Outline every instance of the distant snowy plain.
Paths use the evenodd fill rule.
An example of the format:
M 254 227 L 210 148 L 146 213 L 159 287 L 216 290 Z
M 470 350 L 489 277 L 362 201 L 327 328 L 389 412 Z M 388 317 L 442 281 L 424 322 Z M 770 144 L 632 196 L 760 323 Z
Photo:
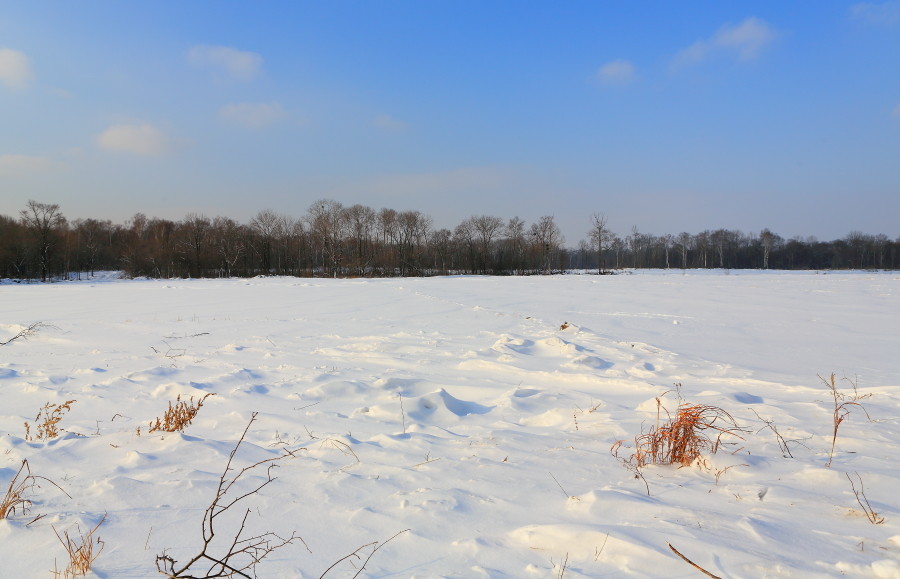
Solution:
M 201 521 L 232 450 L 254 411 L 258 414 L 234 460 L 237 468 L 290 452 L 273 473 L 278 479 L 238 503 L 231 518 L 219 523 L 214 552 L 233 537 L 247 508 L 248 535 L 270 532 L 304 539 L 275 551 L 255 569 L 259 578 L 315 577 L 361 546 L 372 543 L 332 568 L 327 577 L 365 577 L 699 577 L 701 573 L 670 551 L 669 543 L 699 566 L 720 577 L 900 577 L 900 275 L 894 272 L 670 272 L 603 275 L 352 280 L 275 278 L 239 280 L 134 280 L 0 285 L 0 342 L 36 321 L 45 324 L 35 335 L 0 347 L 0 494 L 26 458 L 33 474 L 51 479 L 32 490 L 30 509 L 0 521 L 0 577 L 47 577 L 67 559 L 54 530 L 72 534 L 105 520 L 96 533 L 105 543 L 92 575 L 101 578 L 157 578 L 157 554 L 185 562 L 201 548 Z M 691 467 L 646 466 L 641 481 L 609 452 L 618 440 L 627 456 L 636 436 L 657 422 L 657 398 L 674 413 L 677 383 L 685 401 L 720 406 L 747 429 L 743 437 Z M 195 399 L 213 393 L 183 433 L 148 433 L 147 425 L 178 398 Z M 26 440 L 24 427 L 43 405 L 75 400 L 58 425 L 66 431 L 52 440 Z M 834 372 L 841 391 L 859 402 L 840 426 L 832 465 L 827 467 L 833 432 L 834 400 L 820 378 Z M 871 524 L 854 496 L 847 474 L 860 486 L 883 524 Z M 764 419 L 772 422 L 788 445 L 789 457 Z M 248 486 L 264 480 L 258 468 L 247 475 Z

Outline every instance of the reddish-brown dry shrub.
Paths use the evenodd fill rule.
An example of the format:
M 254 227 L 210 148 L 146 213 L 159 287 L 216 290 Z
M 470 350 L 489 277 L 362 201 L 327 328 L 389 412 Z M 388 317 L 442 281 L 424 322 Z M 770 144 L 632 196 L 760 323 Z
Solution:
M 831 447 L 828 460 L 825 466 L 830 467 L 832 463 L 834 455 L 838 430 L 843 421 L 849 417 L 851 406 L 859 407 L 866 415 L 871 422 L 871 418 L 865 408 L 857 401 L 869 395 L 859 395 L 857 388 L 855 383 L 846 378 L 853 385 L 854 395 L 851 400 L 846 400 L 846 396 L 838 390 L 835 380 L 835 374 L 831 373 L 829 379 L 819 376 L 820 380 L 829 388 L 833 398 L 833 433 Z
M 673 464 L 687 467 L 706 452 L 716 453 L 722 443 L 722 436 L 732 436 L 742 440 L 740 433 L 742 429 L 728 412 L 717 406 L 680 402 L 673 420 L 669 414 L 666 422 L 660 424 L 660 415 L 658 410 L 657 424 L 644 433 L 636 436 L 634 452 L 627 461 L 638 468 L 651 464 Z M 624 441 L 619 441 L 610 449 L 616 457 Z M 664 410 L 658 398 L 658 409 Z

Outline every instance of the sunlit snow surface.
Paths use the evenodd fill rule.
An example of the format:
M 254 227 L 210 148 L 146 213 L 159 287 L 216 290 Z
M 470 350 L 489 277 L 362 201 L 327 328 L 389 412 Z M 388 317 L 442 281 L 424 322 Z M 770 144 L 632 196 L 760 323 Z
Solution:
M 97 533 L 106 546 L 94 565 L 99 578 L 158 578 L 154 560 L 159 553 L 187 561 L 201 546 L 201 520 L 230 453 L 253 412 L 259 412 L 235 460 L 239 468 L 289 450 L 296 456 L 280 462 L 274 482 L 234 507 L 236 517 L 250 508 L 247 534 L 295 532 L 305 540 L 274 552 L 255 569 L 260 578 L 315 577 L 359 547 L 403 532 L 372 555 L 360 577 L 558 577 L 565 563 L 564 577 L 697 577 L 699 572 L 673 554 L 667 543 L 713 574 L 725 577 L 899 577 L 900 557 L 900 275 L 893 273 L 636 272 L 632 274 L 505 278 L 467 277 L 373 280 L 295 279 L 116 281 L 0 285 L 0 342 L 36 321 L 45 324 L 35 335 L 0 347 L 0 494 L 23 461 L 71 495 L 42 480 L 30 496 L 32 507 L 0 522 L 0 557 L 3 577 L 39 577 L 65 565 L 65 553 L 54 532 L 88 530 L 107 514 Z M 678 385 L 686 401 L 722 407 L 748 431 L 696 467 L 649 466 L 642 471 L 650 491 L 609 452 L 618 439 L 632 447 L 635 435 L 657 423 L 657 397 Z M 212 394 L 184 433 L 147 433 L 148 422 L 162 415 L 170 401 Z M 77 400 L 59 424 L 67 433 L 50 441 L 26 441 L 24 427 L 44 404 Z M 840 426 L 833 465 L 828 469 L 835 403 L 820 379 L 834 372 L 842 392 L 859 397 Z M 869 523 L 844 473 L 862 477 L 865 495 L 884 523 Z M 336 566 L 326 577 L 351 577 L 373 551 L 370 545 Z M 215 529 L 224 542 L 232 538 L 238 523 L 232 518 Z M 761 419 L 772 421 L 794 456 L 785 457 L 773 432 Z M 660 399 L 674 412 L 675 391 Z M 246 481 L 259 484 L 260 470 Z

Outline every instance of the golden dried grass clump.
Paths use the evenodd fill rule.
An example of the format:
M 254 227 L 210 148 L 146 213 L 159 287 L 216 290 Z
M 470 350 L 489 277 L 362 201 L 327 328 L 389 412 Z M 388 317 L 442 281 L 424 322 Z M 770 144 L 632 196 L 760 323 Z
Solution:
M 81 532 L 80 528 L 76 525 L 77 534 L 73 539 L 66 530 L 61 537 L 54 527 L 53 531 L 66 550 L 68 558 L 68 562 L 65 568 L 61 571 L 55 568 L 51 573 L 57 578 L 68 579 L 73 579 L 86 576 L 91 569 L 93 564 L 104 548 L 105 544 L 99 537 L 93 536 L 106 519 L 105 514 L 98 524 L 86 533 Z
M 180 395 L 177 398 L 175 404 L 170 401 L 167 409 L 162 418 L 156 418 L 149 426 L 149 432 L 161 431 L 170 432 L 183 431 L 197 415 L 205 400 L 215 393 L 208 393 L 194 402 L 193 396 L 187 401 L 181 400 Z
M 743 431 L 737 424 L 731 414 L 717 406 L 680 402 L 673 420 L 657 397 L 658 413 L 657 424 L 644 433 L 636 436 L 634 452 L 627 461 L 639 468 L 649 464 L 689 466 L 706 453 L 716 453 L 722 443 L 722 436 L 731 436 L 743 440 L 739 433 Z M 616 457 L 624 441 L 618 441 L 611 449 Z M 660 424 L 662 410 L 666 412 L 667 420 Z
M 27 421 L 25 422 L 26 440 L 30 441 L 35 440 L 47 440 L 58 437 L 60 433 L 58 425 L 65 413 L 71 411 L 71 406 L 77 400 L 69 400 L 60 404 L 46 403 L 39 411 L 35 418 L 35 423 L 37 427 L 36 433 L 33 437 L 31 431 L 31 426 Z

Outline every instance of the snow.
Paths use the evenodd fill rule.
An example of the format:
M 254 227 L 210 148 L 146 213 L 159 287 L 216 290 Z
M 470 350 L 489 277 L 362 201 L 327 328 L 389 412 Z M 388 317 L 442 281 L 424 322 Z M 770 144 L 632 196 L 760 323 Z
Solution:
M 242 500 L 216 529 L 222 543 L 234 537 L 245 508 L 250 536 L 268 531 L 304 539 L 273 552 L 255 570 L 260 577 L 316 577 L 363 544 L 358 556 L 341 561 L 325 577 L 351 577 L 371 553 L 361 577 L 697 577 L 700 573 L 669 550 L 668 543 L 709 572 L 724 577 L 900 577 L 900 275 L 888 272 L 687 272 L 677 271 L 610 276 L 486 277 L 356 280 L 269 278 L 218 280 L 114 280 L 0 286 L 0 342 L 39 321 L 45 324 L 32 335 L 0 347 L 0 494 L 25 458 L 39 480 L 29 509 L 0 521 L 0 556 L 5 577 L 33 577 L 65 565 L 65 552 L 54 532 L 88 530 L 106 516 L 97 533 L 106 546 L 94 564 L 96 577 L 159 577 L 154 560 L 162 553 L 185 562 L 201 548 L 201 522 L 227 461 L 254 411 L 258 414 L 234 460 L 237 468 L 280 456 L 274 482 Z M 657 397 L 674 413 L 677 383 L 685 401 L 722 407 L 748 432 L 692 467 L 646 466 L 640 479 L 609 451 L 621 439 L 627 456 L 637 436 L 657 420 Z M 148 433 L 148 425 L 178 398 L 195 400 L 212 392 L 184 432 Z M 60 420 L 61 437 L 27 441 L 24 427 L 44 405 L 76 400 Z M 834 400 L 820 378 L 834 372 L 850 413 L 840 426 L 832 465 L 827 468 L 833 433 Z M 871 524 L 856 499 L 846 474 L 854 475 L 883 523 Z M 264 481 L 265 470 L 256 469 L 247 474 L 244 491 Z M 770 421 L 788 443 L 789 457 L 763 419 Z

